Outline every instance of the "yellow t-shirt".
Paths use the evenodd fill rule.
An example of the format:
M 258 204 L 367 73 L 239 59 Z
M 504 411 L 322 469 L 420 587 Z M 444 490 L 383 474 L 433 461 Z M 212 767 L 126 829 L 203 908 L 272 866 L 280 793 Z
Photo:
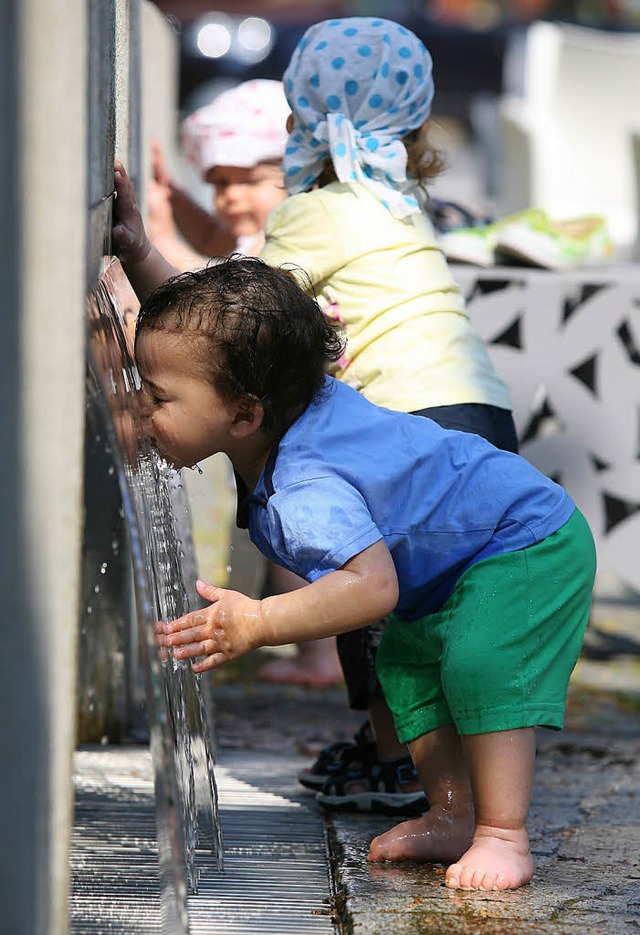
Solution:
M 271 265 L 296 264 L 307 273 L 319 298 L 325 289 L 334 299 L 348 338 L 346 353 L 335 376 L 359 389 L 367 399 L 388 408 L 409 412 L 429 407 L 465 403 L 484 403 L 510 410 L 509 394 L 490 362 L 483 342 L 470 324 L 463 299 L 438 246 L 430 219 L 422 213 L 399 221 L 363 185 L 335 182 L 321 189 L 292 196 L 271 212 L 266 225 L 266 242 L 260 256 Z

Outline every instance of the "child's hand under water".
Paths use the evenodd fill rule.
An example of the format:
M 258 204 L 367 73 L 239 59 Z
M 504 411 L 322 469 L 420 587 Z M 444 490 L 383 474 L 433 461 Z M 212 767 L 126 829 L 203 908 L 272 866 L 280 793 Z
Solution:
M 176 660 L 198 659 L 192 663 L 193 672 L 202 673 L 232 660 L 262 645 L 261 635 L 262 627 L 260 602 L 238 592 L 215 587 L 199 580 L 196 585 L 196 590 L 204 599 L 212 602 L 209 607 L 191 612 L 174 621 L 168 622 L 159 621 L 156 625 L 156 638 L 158 646 L 172 649 Z

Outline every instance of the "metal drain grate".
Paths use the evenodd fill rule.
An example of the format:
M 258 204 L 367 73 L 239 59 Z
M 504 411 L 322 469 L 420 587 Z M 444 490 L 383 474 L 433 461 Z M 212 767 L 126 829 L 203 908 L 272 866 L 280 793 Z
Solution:
M 189 897 L 190 935 L 255 935 L 262 932 L 278 935 L 336 935 L 329 912 L 330 882 L 322 817 L 298 789 L 294 776 L 301 763 L 295 758 L 253 752 L 223 751 L 216 771 L 225 848 L 225 871 L 217 871 L 211 854 L 199 848 L 195 859 L 200 870 L 199 893 Z M 109 747 L 77 751 L 75 765 L 76 806 L 71 859 L 71 932 L 75 935 L 128 935 L 161 933 L 157 854 L 151 758 L 146 747 Z

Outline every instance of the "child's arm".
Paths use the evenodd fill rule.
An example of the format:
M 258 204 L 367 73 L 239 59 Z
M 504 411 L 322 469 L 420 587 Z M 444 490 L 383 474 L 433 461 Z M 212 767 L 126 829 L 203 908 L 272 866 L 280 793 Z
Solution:
M 173 647 L 175 659 L 190 659 L 202 657 L 192 664 L 194 672 L 203 672 L 236 658 L 258 647 L 281 645 L 330 636 L 356 629 L 380 619 L 393 610 L 398 601 L 398 582 L 392 558 L 382 539 L 348 561 L 342 568 L 300 589 L 260 600 L 253 600 L 240 593 L 214 587 L 201 581 L 197 585 L 198 594 L 213 603 L 207 608 L 192 612 L 175 621 L 156 625 L 158 646 Z
M 235 236 L 217 220 L 216 216 L 212 214 L 192 199 L 186 191 L 171 184 L 171 203 L 175 222 L 181 234 L 199 254 L 208 257 L 220 256 L 233 252 L 237 242 Z
M 115 254 L 120 260 L 128 278 L 141 303 L 158 285 L 180 272 L 169 264 L 148 239 L 144 226 L 133 186 L 122 164 L 116 160 L 114 171 L 114 181 L 116 193 L 114 208 L 114 221 L 112 233 Z
M 151 179 L 147 187 L 147 220 L 146 227 L 149 239 L 164 258 L 180 271 L 203 269 L 207 264 L 209 258 L 197 252 L 179 236 L 171 200 L 170 189 Z

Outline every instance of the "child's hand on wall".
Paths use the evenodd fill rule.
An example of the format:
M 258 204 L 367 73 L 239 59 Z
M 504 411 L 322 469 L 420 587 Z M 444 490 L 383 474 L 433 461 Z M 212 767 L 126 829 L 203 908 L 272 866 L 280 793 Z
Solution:
M 119 258 L 139 301 L 143 303 L 150 293 L 169 278 L 178 274 L 179 270 L 171 265 L 152 244 L 147 235 L 133 186 L 121 162 L 116 161 L 114 167 L 114 182 L 116 193 L 112 233 L 114 254 Z
M 116 255 L 126 267 L 131 264 L 143 263 L 151 251 L 151 244 L 147 236 L 133 185 L 130 180 L 122 163 L 116 160 L 114 168 L 114 184 L 116 192 L 116 198 L 114 206 L 114 220 L 112 234 L 114 250 Z
M 215 587 L 199 580 L 195 586 L 200 596 L 212 602 L 209 607 L 194 611 L 172 622 L 157 622 L 156 627 L 156 639 L 159 647 L 172 648 L 175 660 L 196 659 L 192 664 L 193 671 L 199 674 L 238 657 L 262 645 L 262 623 L 259 602 L 237 592 Z

